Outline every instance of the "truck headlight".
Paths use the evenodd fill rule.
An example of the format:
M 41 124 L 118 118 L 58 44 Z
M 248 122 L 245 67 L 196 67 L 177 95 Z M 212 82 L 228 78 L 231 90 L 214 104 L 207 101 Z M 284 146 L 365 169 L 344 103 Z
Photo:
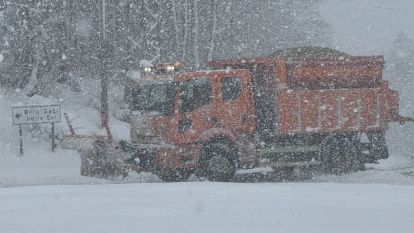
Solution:
M 150 67 L 144 67 L 144 72 L 146 73 L 150 73 L 152 70 L 152 68 Z
M 167 72 L 173 72 L 175 69 L 176 68 L 172 65 L 168 65 L 166 68 Z

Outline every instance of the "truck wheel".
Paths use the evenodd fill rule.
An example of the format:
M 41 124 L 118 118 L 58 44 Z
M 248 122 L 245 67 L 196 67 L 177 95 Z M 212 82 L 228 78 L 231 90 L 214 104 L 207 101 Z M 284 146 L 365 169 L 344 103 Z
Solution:
M 166 182 L 180 182 L 185 181 L 190 177 L 191 173 L 190 171 L 181 169 L 160 169 L 155 171 L 156 175 L 162 180 Z
M 204 162 L 204 166 L 207 174 L 207 178 L 211 181 L 215 181 L 224 182 L 228 181 L 234 176 L 236 169 L 235 152 L 231 150 L 229 146 L 219 143 L 215 143 L 207 146 L 204 150 L 208 159 Z
M 322 168 L 323 172 L 330 174 L 340 175 L 352 171 L 357 163 L 360 154 L 358 145 L 349 138 L 345 136 L 343 137 L 333 137 L 324 142 L 321 149 L 320 155 L 322 164 Z

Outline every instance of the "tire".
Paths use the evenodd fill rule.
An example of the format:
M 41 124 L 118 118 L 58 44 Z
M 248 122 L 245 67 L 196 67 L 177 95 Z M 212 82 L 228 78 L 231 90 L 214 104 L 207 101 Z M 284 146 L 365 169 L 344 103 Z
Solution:
M 214 143 L 206 146 L 203 151 L 204 155 L 203 154 L 204 160 L 202 163 L 208 179 L 211 181 L 226 182 L 230 180 L 234 175 L 236 171 L 236 166 L 235 155 L 236 153 L 228 146 L 224 144 L 220 143 Z
M 361 163 L 359 143 L 347 136 L 336 136 L 329 139 L 323 143 L 320 154 L 320 159 L 322 163 L 322 172 L 329 174 L 340 175 L 351 172 L 351 171 L 360 170 L 362 165 Z
M 160 169 L 155 171 L 156 175 L 162 180 L 166 182 L 181 182 L 185 181 L 190 177 L 191 173 L 191 172 L 186 170 L 180 169 Z

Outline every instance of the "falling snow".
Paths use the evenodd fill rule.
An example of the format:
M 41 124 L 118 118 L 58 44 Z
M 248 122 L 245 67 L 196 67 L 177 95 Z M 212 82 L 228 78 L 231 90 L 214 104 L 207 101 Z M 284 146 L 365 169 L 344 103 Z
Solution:
M 0 193 L 0 232 L 279 232 L 411 232 L 414 227 L 414 121 L 414 59 L 414 3 L 409 0 L 392 1 L 384 0 L 244 0 L 147 0 L 143 1 L 75 0 L 0 1 Z M 37 124 L 13 125 L 12 107 L 16 107 L 59 104 L 62 112 L 61 121 L 53 124 Z M 56 145 L 52 152 L 52 136 Z

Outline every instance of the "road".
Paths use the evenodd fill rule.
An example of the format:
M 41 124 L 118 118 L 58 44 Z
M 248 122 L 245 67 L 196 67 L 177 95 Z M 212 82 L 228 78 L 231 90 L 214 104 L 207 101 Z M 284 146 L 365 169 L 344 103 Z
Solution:
M 0 220 L 1 232 L 8 233 L 28 232 L 33 233 L 58 232 L 62 233 L 71 232 L 148 232 L 224 232 L 228 233 L 255 232 L 313 232 L 318 233 L 347 232 L 411 232 L 414 227 L 414 186 L 372 184 L 284 183 L 232 183 L 188 182 L 186 183 L 154 183 L 91 185 L 74 185 L 52 186 L 18 187 L 0 189 Z

